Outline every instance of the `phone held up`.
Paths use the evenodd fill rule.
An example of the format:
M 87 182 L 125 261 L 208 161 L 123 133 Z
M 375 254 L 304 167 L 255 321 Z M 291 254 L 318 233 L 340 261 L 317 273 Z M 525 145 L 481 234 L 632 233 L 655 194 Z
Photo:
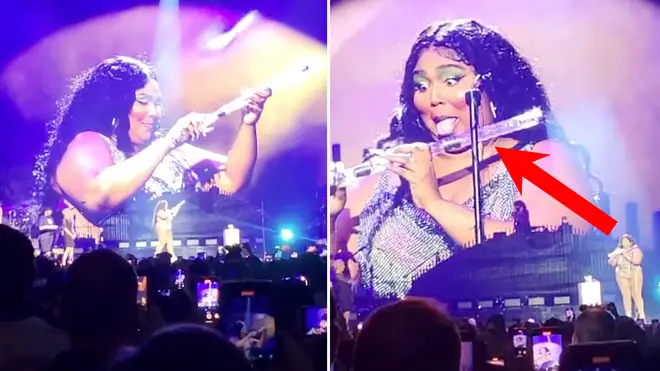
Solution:
M 206 323 L 213 323 L 219 319 L 219 314 L 218 310 L 220 301 L 220 291 L 219 289 L 220 285 L 218 280 L 213 277 L 201 278 L 197 283 L 196 288 L 196 294 L 197 306 L 204 314 L 204 319 Z
M 252 363 L 268 363 L 274 360 L 277 348 L 276 331 L 276 324 L 273 299 L 273 285 L 271 281 L 231 281 L 223 283 L 220 289 L 219 318 L 219 327 L 221 332 L 241 350 Z

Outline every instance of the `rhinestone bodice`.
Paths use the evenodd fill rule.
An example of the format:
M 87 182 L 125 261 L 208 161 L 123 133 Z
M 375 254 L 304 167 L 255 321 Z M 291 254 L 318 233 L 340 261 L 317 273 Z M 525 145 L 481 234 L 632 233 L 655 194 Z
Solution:
M 404 296 L 410 289 L 414 280 L 440 262 L 447 260 L 460 248 L 435 220 L 427 213 L 415 206 L 413 202 L 407 199 L 395 203 L 395 197 L 399 182 L 396 175 L 387 171 L 381 177 L 372 196 L 363 209 L 360 215 L 360 232 L 356 257 L 360 264 L 363 285 L 371 288 L 376 296 Z M 510 222 L 514 209 L 513 204 L 517 197 L 518 192 L 503 163 L 499 162 L 495 166 L 492 178 L 481 188 L 483 217 Z M 473 210 L 474 199 L 470 198 L 463 205 Z M 534 146 L 530 144 L 520 148 L 528 151 Z
M 150 178 L 145 183 L 142 188 L 143 192 L 150 198 L 156 198 L 161 196 L 166 193 L 176 193 L 182 191 L 185 187 L 185 177 L 186 171 L 190 169 L 190 165 L 184 159 L 169 153 L 157 167 Z M 114 164 L 125 161 L 127 158 L 126 154 L 119 149 L 114 140 L 108 140 Z

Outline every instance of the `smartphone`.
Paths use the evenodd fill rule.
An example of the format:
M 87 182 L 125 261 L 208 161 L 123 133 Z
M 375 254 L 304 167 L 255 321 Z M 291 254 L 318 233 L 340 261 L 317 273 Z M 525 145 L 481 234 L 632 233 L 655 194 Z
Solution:
M 308 336 L 316 336 L 323 335 L 327 334 L 328 324 L 328 311 L 327 307 L 311 306 L 307 306 L 302 308 L 302 315 L 305 334 Z
M 148 282 L 146 276 L 138 276 L 137 287 L 137 303 L 142 306 L 146 306 L 147 304 L 147 286 Z
M 557 328 L 536 328 L 531 331 L 532 357 L 534 370 L 539 371 L 554 370 L 558 368 L 561 355 L 563 351 L 563 346 L 561 330 Z
M 197 283 L 196 288 L 197 307 L 204 312 L 204 318 L 206 323 L 213 323 L 219 319 L 218 309 L 220 300 L 219 281 L 214 278 L 208 277 L 200 279 Z
M 273 284 L 269 281 L 236 281 L 223 283 L 221 288 L 220 319 L 220 331 L 243 352 L 250 362 L 268 362 L 274 360 L 276 348 L 276 323 L 274 315 L 273 294 Z
M 509 332 L 512 340 L 512 344 L 516 353 L 516 358 L 522 358 L 526 355 L 527 351 L 527 342 L 528 338 L 527 333 L 527 329 L 523 327 L 512 327 Z
M 178 289 L 183 289 L 185 286 L 185 275 L 182 269 L 177 269 L 174 276 L 174 286 Z
M 474 333 L 469 332 L 465 331 L 461 331 L 460 335 L 461 339 L 461 350 L 460 367 L 460 371 L 474 371 L 474 346 L 475 338 Z

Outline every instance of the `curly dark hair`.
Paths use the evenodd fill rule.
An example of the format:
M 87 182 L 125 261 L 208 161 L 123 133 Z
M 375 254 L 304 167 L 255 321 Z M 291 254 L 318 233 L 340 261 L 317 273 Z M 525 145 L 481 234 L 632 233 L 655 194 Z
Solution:
M 154 71 L 146 62 L 125 56 L 117 56 L 105 60 L 95 67 L 85 71 L 72 80 L 69 94 L 58 103 L 58 113 L 55 119 L 48 124 L 46 141 L 42 153 L 38 155 L 34 171 L 35 181 L 32 197 L 46 204 L 54 202 L 51 181 L 56 169 L 68 145 L 79 133 L 87 131 L 97 132 L 108 137 L 115 136 L 119 149 L 128 155 L 134 150 L 130 140 L 128 115 L 135 100 L 135 91 L 145 86 L 150 79 L 156 79 Z
M 515 48 L 503 35 L 473 20 L 454 20 L 434 23 L 423 30 L 415 41 L 407 60 L 397 109 L 391 120 L 389 136 L 377 142 L 379 148 L 388 147 L 396 143 L 429 142 L 434 140 L 430 131 L 422 122 L 419 114 L 413 105 L 414 87 L 413 75 L 416 65 L 423 51 L 429 48 L 438 47 L 448 48 L 455 52 L 461 62 L 471 66 L 479 76 L 488 76 L 482 82 L 482 90 L 486 93 L 497 110 L 498 120 L 504 120 L 523 113 L 533 108 L 540 108 L 546 115 L 550 115 L 551 108 L 545 90 L 533 70 L 529 62 L 522 57 Z M 563 139 L 563 133 L 555 124 L 540 126 L 511 135 L 523 143 L 543 140 L 551 136 Z
M 473 20 L 460 19 L 433 23 L 422 31 L 414 42 L 407 60 L 397 108 L 390 122 L 389 135 L 376 143 L 379 148 L 387 148 L 403 143 L 423 142 L 427 143 L 435 140 L 431 132 L 423 123 L 413 101 L 415 90 L 413 76 L 416 65 L 423 51 L 429 48 L 440 47 L 452 50 L 456 55 L 459 61 L 472 67 L 478 75 L 485 76 L 481 83 L 481 89 L 486 93 L 496 109 L 498 120 L 505 120 L 535 108 L 541 109 L 545 118 L 545 125 L 539 125 L 507 136 L 517 140 L 522 144 L 531 144 L 551 138 L 568 142 L 560 126 L 555 123 L 546 91 L 529 63 L 503 35 Z M 401 184 L 397 189 L 392 202 L 378 223 L 372 229 L 366 240 L 371 240 L 380 227 L 382 221 L 399 205 L 405 200 L 411 201 L 410 185 L 405 179 L 401 179 Z
M 157 221 L 158 213 L 161 210 L 166 210 L 168 207 L 168 202 L 165 200 L 159 200 L 154 210 L 152 221 L 152 226 L 156 226 Z

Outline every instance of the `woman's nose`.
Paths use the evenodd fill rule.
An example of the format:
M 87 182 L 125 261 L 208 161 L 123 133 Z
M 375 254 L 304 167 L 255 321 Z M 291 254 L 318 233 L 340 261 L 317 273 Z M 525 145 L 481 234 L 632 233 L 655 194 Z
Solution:
M 162 106 L 159 104 L 153 103 L 155 104 L 150 104 L 149 107 L 148 115 L 151 117 L 157 118 L 161 118 L 163 114 Z
M 443 93 L 442 93 L 440 88 L 436 87 L 432 87 L 431 90 L 431 106 L 434 107 L 444 104 L 445 100 L 443 97 Z

